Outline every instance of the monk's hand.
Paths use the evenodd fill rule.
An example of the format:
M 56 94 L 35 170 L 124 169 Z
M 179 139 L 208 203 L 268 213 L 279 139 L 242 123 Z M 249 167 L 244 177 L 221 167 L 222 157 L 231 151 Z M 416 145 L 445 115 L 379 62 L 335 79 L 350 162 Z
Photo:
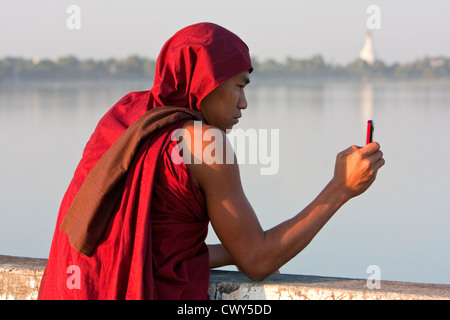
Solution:
M 376 142 L 372 142 L 363 147 L 352 146 L 341 152 L 337 155 L 333 180 L 349 199 L 359 195 L 368 189 L 375 179 L 378 171 L 384 164 L 383 154 L 380 149 L 380 145 Z

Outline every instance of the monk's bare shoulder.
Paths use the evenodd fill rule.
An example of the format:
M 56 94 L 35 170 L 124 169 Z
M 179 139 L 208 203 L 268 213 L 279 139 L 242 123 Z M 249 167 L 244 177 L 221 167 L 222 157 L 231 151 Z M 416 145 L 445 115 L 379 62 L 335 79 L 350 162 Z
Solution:
M 199 121 L 188 121 L 183 127 L 182 138 L 184 142 L 183 147 L 187 150 L 183 150 L 185 162 L 191 173 L 194 182 L 203 190 L 206 188 L 216 188 L 217 184 L 226 183 L 230 183 L 230 179 L 239 175 L 239 169 L 234 151 L 226 136 L 225 132 L 218 128 Z

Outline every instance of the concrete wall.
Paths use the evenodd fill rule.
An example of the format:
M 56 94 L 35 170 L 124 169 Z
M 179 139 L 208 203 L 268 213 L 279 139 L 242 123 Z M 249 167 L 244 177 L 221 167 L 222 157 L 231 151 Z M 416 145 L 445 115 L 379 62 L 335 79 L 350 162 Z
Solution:
M 37 296 L 40 282 L 47 260 L 45 259 L 40 259 L 5 256 L 0 256 L 0 299 L 5 300 L 11 299 L 26 300 L 37 299 Z
M 253 282 L 239 272 L 212 270 L 210 280 L 209 293 L 211 300 L 256 300 L 323 300 L 327 299 L 338 300 L 352 300 L 383 299 L 394 300 L 399 299 L 406 300 L 441 299 L 450 300 L 450 285 L 434 284 L 425 284 L 389 281 L 381 281 L 380 289 L 367 289 L 367 279 L 353 279 L 329 277 L 294 275 L 274 275 L 262 282 Z M 16 299 L 25 300 L 36 299 L 40 282 L 47 259 L 40 259 L 5 256 L 0 256 L 0 299 Z

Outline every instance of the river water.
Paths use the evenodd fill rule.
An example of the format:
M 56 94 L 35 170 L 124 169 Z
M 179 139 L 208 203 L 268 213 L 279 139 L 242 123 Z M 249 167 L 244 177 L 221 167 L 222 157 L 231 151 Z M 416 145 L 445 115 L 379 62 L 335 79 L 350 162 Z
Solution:
M 278 170 L 270 175 L 261 175 L 262 164 L 241 164 L 241 173 L 245 191 L 256 212 L 263 227 L 268 229 L 299 212 L 317 195 L 332 177 L 336 153 L 352 145 L 364 145 L 366 120 L 373 119 L 375 123 L 375 139 L 382 147 L 386 161 L 374 184 L 367 192 L 343 206 L 314 239 L 307 248 L 280 270 L 285 273 L 362 278 L 368 278 L 373 264 L 378 268 L 382 280 L 440 283 L 450 284 L 450 202 L 449 197 L 450 165 L 450 83 L 429 82 L 399 83 L 328 83 L 304 85 L 260 84 L 255 81 L 246 90 L 249 105 L 236 128 L 275 131 L 279 134 L 278 153 L 272 155 L 272 161 L 278 161 Z M 47 258 L 60 202 L 73 174 L 85 144 L 101 116 L 127 92 L 149 88 L 151 83 L 129 83 L 118 85 L 27 85 L 0 87 L 0 254 Z M 211 229 L 208 238 L 210 244 L 218 240 Z

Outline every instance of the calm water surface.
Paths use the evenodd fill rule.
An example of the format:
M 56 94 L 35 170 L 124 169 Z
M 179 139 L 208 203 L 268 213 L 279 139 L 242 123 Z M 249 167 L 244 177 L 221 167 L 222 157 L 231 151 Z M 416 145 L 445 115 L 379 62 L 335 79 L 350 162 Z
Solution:
M 279 172 L 270 176 L 260 175 L 260 165 L 241 164 L 242 181 L 247 194 L 264 228 L 270 228 L 300 211 L 317 195 L 332 177 L 336 153 L 353 144 L 363 145 L 365 141 L 365 123 L 370 118 L 375 121 L 375 140 L 380 142 L 387 164 L 380 171 L 376 182 L 366 193 L 346 204 L 321 231 L 306 249 L 282 268 L 282 272 L 289 273 L 364 278 L 368 277 L 367 268 L 371 265 L 379 265 L 382 279 L 418 282 L 450 283 L 450 202 L 449 197 L 450 165 L 450 83 L 371 83 L 356 84 L 336 83 L 303 86 L 259 85 L 255 82 L 246 90 L 249 106 L 237 128 L 279 129 Z M 151 84 L 128 84 L 120 86 L 22 87 L 0 88 L 0 254 L 47 258 L 60 202 L 73 174 L 85 144 L 100 118 L 115 102 L 128 92 L 149 88 Z M 208 243 L 214 243 L 218 240 L 211 228 Z

